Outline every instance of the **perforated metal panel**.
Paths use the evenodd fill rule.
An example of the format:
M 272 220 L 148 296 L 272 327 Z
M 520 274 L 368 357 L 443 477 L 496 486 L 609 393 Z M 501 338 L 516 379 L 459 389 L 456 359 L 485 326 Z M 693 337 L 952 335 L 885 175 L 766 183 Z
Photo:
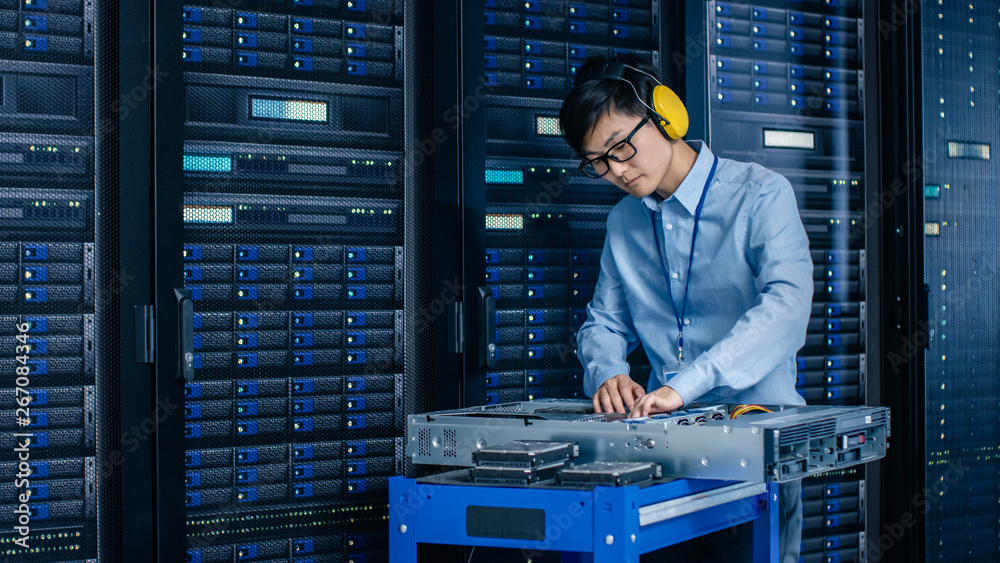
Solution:
M 997 471 L 996 448 L 1000 432 L 996 423 L 1000 408 L 1000 385 L 994 376 L 1000 363 L 1000 294 L 996 290 L 997 271 L 995 255 L 1000 245 L 998 225 L 997 159 L 994 153 L 1000 144 L 1000 127 L 997 120 L 1000 85 L 1000 52 L 996 40 L 1000 17 L 996 3 L 975 1 L 932 6 L 922 12 L 923 160 L 915 169 L 923 172 L 923 210 L 924 280 L 930 286 L 928 325 L 920 327 L 910 339 L 913 346 L 927 345 L 925 364 L 926 534 L 927 561 L 946 561 L 996 558 L 1000 545 L 996 506 L 1000 499 L 1000 476 Z

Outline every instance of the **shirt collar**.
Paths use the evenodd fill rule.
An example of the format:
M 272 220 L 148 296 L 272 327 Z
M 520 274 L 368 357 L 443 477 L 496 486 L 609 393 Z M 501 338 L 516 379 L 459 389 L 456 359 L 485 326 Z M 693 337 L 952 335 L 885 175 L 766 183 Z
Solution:
M 692 216 L 696 210 L 698 203 L 705 188 L 705 183 L 712 166 L 714 155 L 704 141 L 685 141 L 698 155 L 694 164 L 689 172 L 670 198 L 663 200 L 655 193 L 642 199 L 645 206 L 654 211 L 658 210 L 662 202 L 676 199 Z

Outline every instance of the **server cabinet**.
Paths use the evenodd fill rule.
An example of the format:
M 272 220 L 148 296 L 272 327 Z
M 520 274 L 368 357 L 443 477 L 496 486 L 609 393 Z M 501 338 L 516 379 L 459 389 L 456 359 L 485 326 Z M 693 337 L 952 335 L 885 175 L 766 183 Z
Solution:
M 0 168 L 3 186 L 0 190 L 0 340 L 3 389 L 0 393 L 0 427 L 3 431 L 0 467 L 1 542 L 6 556 L 44 561 L 97 559 L 98 553 L 98 516 L 115 521 L 117 477 L 97 462 L 111 449 L 97 443 L 112 436 L 117 422 L 115 388 L 117 369 L 104 361 L 108 350 L 102 346 L 116 329 L 109 329 L 119 302 L 100 265 L 117 262 L 116 219 L 105 199 L 112 184 L 96 174 L 109 162 L 98 162 L 95 117 L 96 71 L 116 64 L 118 54 L 96 35 L 118 18 L 112 7 L 81 0 L 42 2 L 9 0 L 0 4 Z
M 587 57 L 633 53 L 659 64 L 662 47 L 659 0 L 608 0 L 593 2 L 487 0 L 462 6 L 466 13 L 462 33 L 462 71 L 472 84 L 461 117 L 466 131 L 460 165 L 465 209 L 464 270 L 471 298 L 465 299 L 465 358 L 463 406 L 545 398 L 583 397 L 582 368 L 576 356 L 576 332 L 586 318 L 585 309 L 596 283 L 607 215 L 621 195 L 577 172 L 578 160 L 562 138 L 558 117 L 561 102 Z M 477 549 L 473 555 L 495 561 L 525 561 L 523 553 Z M 629 357 L 637 381 L 644 382 L 651 368 L 641 348 Z M 534 553 L 532 561 L 558 560 L 558 553 Z
M 157 223 L 172 258 L 158 262 L 160 280 L 176 280 L 179 359 L 161 355 L 162 370 L 183 374 L 183 421 L 175 436 L 184 451 L 162 467 L 184 479 L 159 488 L 162 495 L 174 491 L 183 507 L 183 532 L 163 541 L 186 539 L 186 560 L 204 562 L 241 560 L 386 561 L 387 477 L 402 473 L 403 412 L 422 407 L 415 397 L 431 393 L 426 378 L 430 321 L 418 326 L 416 311 L 431 282 L 422 268 L 431 240 L 429 171 L 411 158 L 428 113 L 415 100 L 431 81 L 425 24 L 430 12 L 400 1 L 289 0 L 227 3 L 194 0 L 164 8 L 161 33 L 178 38 L 173 44 L 157 38 L 157 47 L 182 76 L 172 110 L 178 119 L 171 130 L 158 131 L 158 157 L 177 183 L 164 189 L 162 204 L 173 200 L 176 217 Z
M 808 403 L 857 405 L 866 403 L 869 379 L 878 375 L 866 359 L 869 328 L 868 302 L 871 289 L 867 238 L 872 218 L 865 215 L 865 187 L 876 165 L 866 158 L 866 129 L 872 118 L 866 102 L 865 70 L 872 66 L 866 52 L 866 25 L 871 21 L 862 2 L 801 2 L 792 7 L 780 2 L 687 2 L 688 36 L 699 38 L 699 49 L 692 49 L 685 61 L 689 105 L 704 99 L 704 118 L 692 122 L 692 134 L 704 136 L 716 154 L 738 160 L 757 162 L 782 174 L 791 182 L 809 240 L 814 268 L 814 302 L 805 344 L 797 356 L 797 389 Z M 866 471 L 861 469 L 804 481 L 803 540 L 800 561 L 865 559 L 870 492 Z
M 998 295 L 995 289 L 996 265 L 992 257 L 1000 242 L 997 224 L 996 162 L 991 153 L 1000 140 L 996 117 L 1000 70 L 996 38 L 1000 19 L 995 4 L 974 2 L 933 6 L 913 16 L 919 19 L 919 63 L 915 65 L 923 98 L 919 113 L 923 138 L 909 176 L 916 182 L 915 196 L 923 209 L 910 231 L 923 247 L 922 281 L 928 289 L 927 305 L 909 338 L 912 347 L 927 348 L 923 356 L 923 388 L 916 397 L 923 402 L 923 418 L 914 430 L 921 433 L 925 458 L 923 480 L 915 484 L 925 492 L 925 539 L 916 549 L 930 561 L 995 558 L 1000 545 L 996 506 L 1000 499 L 1000 476 L 996 470 L 997 418 L 1000 401 L 1000 389 L 994 376 L 1000 357 L 997 320 Z M 912 358 L 905 349 L 892 358 L 898 366 L 901 358 Z
M 485 382 L 475 400 L 490 403 L 539 398 L 582 397 L 582 369 L 576 357 L 576 331 L 586 318 L 585 310 L 597 278 L 605 230 L 605 217 L 620 197 L 605 186 L 578 173 L 576 157 L 563 141 L 557 115 L 563 98 L 572 85 L 577 69 L 591 56 L 633 53 L 660 64 L 660 4 L 657 0 L 599 2 L 485 2 L 483 36 L 468 33 L 465 48 L 476 54 L 483 45 L 482 64 L 474 56 L 467 71 L 481 77 L 484 93 L 478 120 L 484 132 L 474 140 L 484 146 L 482 177 L 466 179 L 466 191 L 478 192 L 482 207 L 475 230 L 486 230 L 481 245 L 468 253 L 482 252 L 482 268 L 471 274 L 490 296 L 493 306 L 482 313 L 491 316 L 484 342 L 496 344 L 495 361 L 478 363 L 470 373 L 477 382 Z M 649 375 L 648 361 L 640 350 L 631 357 L 639 380 Z

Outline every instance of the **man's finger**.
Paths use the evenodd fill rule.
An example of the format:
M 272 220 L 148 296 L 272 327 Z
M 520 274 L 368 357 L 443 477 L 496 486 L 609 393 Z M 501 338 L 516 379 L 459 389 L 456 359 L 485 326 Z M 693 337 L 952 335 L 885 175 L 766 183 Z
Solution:
M 614 407 L 614 412 L 623 413 L 627 412 L 624 405 L 623 406 L 622 395 L 618 391 L 616 387 L 612 385 L 608 389 L 611 400 Z
M 625 380 L 619 380 L 619 394 L 623 399 L 624 405 L 630 410 L 634 409 L 635 399 L 632 390 L 632 382 Z
M 655 397 L 651 396 L 645 396 L 636 402 L 636 407 L 631 414 L 633 418 L 634 417 L 638 417 L 647 416 L 645 414 L 648 410 L 648 405 L 650 401 Z
M 669 402 L 665 399 L 654 395 L 653 400 L 648 402 L 646 407 L 644 416 L 647 416 L 656 412 L 662 412 L 666 410 Z
M 640 411 L 640 416 L 649 416 L 653 409 L 654 404 L 657 399 L 655 395 L 650 397 L 650 400 L 644 401 L 644 402 Z
M 593 395 L 592 402 L 595 413 L 600 413 L 602 412 L 599 400 L 600 392 L 598 391 Z
M 628 418 L 635 418 L 641 416 L 643 416 L 642 413 L 643 408 L 645 408 L 645 403 L 648 402 L 649 397 L 645 396 L 638 399 L 633 409 L 630 413 Z
M 609 413 L 614 412 L 614 408 L 609 394 L 605 391 L 601 396 L 601 402 L 604 413 Z

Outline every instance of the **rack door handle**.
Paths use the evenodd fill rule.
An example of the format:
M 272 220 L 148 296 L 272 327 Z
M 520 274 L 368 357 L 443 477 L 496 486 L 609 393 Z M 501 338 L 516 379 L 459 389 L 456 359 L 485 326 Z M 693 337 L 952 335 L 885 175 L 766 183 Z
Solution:
M 187 383 L 194 380 L 194 353 L 193 302 L 191 290 L 185 288 L 179 289 L 175 287 L 174 292 L 177 305 L 177 321 L 178 355 L 177 359 L 178 370 L 176 374 L 176 379 L 184 379 Z
M 479 334 L 478 339 L 479 347 L 479 366 L 495 369 L 497 361 L 496 336 L 496 311 L 495 300 L 490 287 L 480 286 L 478 290 L 479 310 Z

